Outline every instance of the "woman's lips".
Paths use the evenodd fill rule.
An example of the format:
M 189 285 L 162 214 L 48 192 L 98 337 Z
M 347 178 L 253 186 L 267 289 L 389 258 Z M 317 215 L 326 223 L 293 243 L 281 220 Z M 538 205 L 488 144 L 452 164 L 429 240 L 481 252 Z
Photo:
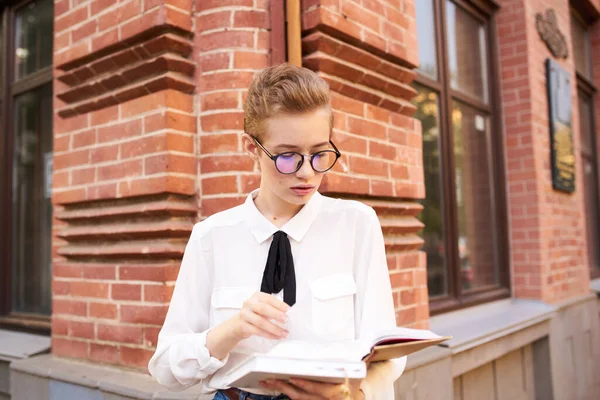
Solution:
M 314 186 L 309 186 L 299 185 L 301 186 L 296 186 L 291 188 L 291 189 L 296 195 L 303 196 L 309 194 L 314 190 Z

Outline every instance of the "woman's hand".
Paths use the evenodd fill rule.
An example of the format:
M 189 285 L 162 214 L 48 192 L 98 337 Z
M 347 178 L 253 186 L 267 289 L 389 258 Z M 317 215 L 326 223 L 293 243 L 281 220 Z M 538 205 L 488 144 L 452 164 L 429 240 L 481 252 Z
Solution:
M 261 385 L 266 388 L 278 391 L 286 395 L 293 400 L 364 400 L 364 394 L 360 389 L 361 380 L 354 380 L 346 384 L 332 384 L 300 379 L 291 378 L 289 382 L 278 380 L 274 380 L 261 382 Z
M 276 320 L 284 323 L 287 319 L 286 312 L 289 308 L 287 304 L 273 296 L 265 293 L 256 293 L 243 304 L 243 307 L 237 315 L 221 323 L 209 331 L 206 340 L 206 346 L 212 356 L 218 359 L 223 360 L 229 353 L 240 341 L 253 335 L 257 335 L 273 339 L 281 339 L 287 336 L 287 331 L 270 321 Z
M 287 317 L 286 312 L 290 307 L 284 302 L 272 295 L 260 292 L 257 292 L 244 302 L 243 306 L 238 315 L 234 318 L 236 327 L 235 332 L 240 340 L 256 335 L 272 339 L 283 339 L 288 335 L 288 331 L 271 321 L 274 320 L 283 323 L 287 323 Z

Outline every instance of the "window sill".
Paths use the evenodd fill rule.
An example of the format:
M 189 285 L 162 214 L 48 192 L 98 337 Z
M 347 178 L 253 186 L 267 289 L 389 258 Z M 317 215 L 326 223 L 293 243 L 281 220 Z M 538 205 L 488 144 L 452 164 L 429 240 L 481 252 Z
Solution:
M 9 331 L 0 329 L 0 360 L 10 362 L 17 360 L 24 359 L 49 351 L 51 346 L 51 341 L 50 337 L 20 332 Z
M 438 334 L 452 336 L 453 338 L 441 345 L 450 349 L 454 355 L 455 354 L 509 335 L 548 320 L 555 314 L 557 308 L 538 301 L 515 299 L 506 299 L 435 316 L 430 319 L 430 329 Z
M 150 375 L 139 372 L 129 371 L 119 367 L 100 365 L 95 365 L 91 363 L 65 359 L 49 355 L 42 355 L 29 360 L 24 360 L 13 362 L 10 369 L 20 373 L 19 377 L 24 382 L 15 382 L 17 385 L 21 383 L 26 384 L 27 375 L 44 379 L 47 383 L 44 390 L 55 390 L 75 396 L 82 393 L 82 389 L 91 398 L 107 398 L 116 395 L 120 398 L 159 399 L 200 399 L 207 400 L 213 397 L 201 395 L 201 386 L 197 385 L 181 392 L 171 392 L 160 386 Z

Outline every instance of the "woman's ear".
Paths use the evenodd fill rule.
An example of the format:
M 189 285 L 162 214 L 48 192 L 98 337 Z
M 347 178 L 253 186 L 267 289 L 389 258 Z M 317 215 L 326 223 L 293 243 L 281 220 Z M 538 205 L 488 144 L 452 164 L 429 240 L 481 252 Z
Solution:
M 259 160 L 258 148 L 255 141 L 254 140 L 249 134 L 245 133 L 243 133 L 242 138 L 242 147 L 244 152 L 249 156 L 256 162 L 260 161 Z

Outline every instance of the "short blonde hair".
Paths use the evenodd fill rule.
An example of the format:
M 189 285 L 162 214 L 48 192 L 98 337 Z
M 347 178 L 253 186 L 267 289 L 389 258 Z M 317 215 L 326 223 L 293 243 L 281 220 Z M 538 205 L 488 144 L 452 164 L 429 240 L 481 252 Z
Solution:
M 250 86 L 244 106 L 244 129 L 246 133 L 258 137 L 262 136 L 265 131 L 265 122 L 279 113 L 302 113 L 311 112 L 321 108 L 328 108 L 330 115 L 330 133 L 333 126 L 333 115 L 331 111 L 329 85 L 314 72 L 306 68 L 298 67 L 287 63 L 283 63 L 276 66 L 268 67 L 257 74 Z

